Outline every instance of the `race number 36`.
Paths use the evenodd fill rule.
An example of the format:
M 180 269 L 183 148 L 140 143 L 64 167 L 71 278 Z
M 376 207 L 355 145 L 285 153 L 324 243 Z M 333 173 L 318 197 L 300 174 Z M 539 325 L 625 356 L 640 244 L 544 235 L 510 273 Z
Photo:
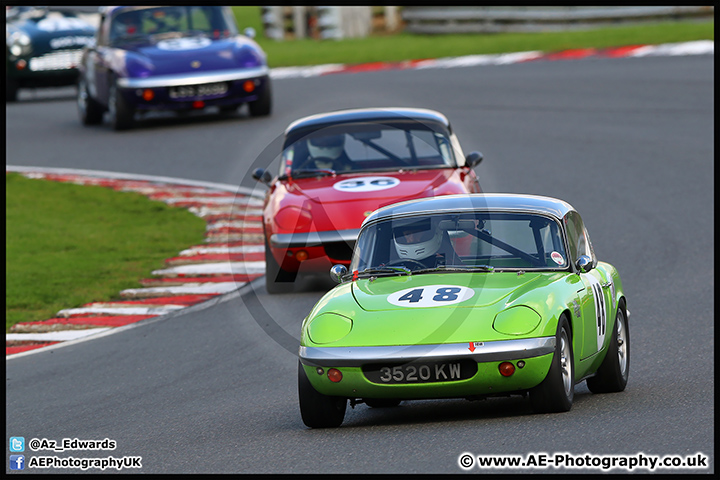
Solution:
M 444 306 L 459 303 L 469 299 L 474 295 L 474 290 L 466 287 L 451 285 L 432 285 L 428 286 L 411 288 L 396 292 L 388 297 L 388 302 L 396 306 L 411 307 L 421 307 Z
M 370 192 L 388 189 L 396 186 L 400 183 L 399 179 L 392 177 L 360 177 L 343 180 L 332 185 L 334 189 L 339 191 L 354 192 Z

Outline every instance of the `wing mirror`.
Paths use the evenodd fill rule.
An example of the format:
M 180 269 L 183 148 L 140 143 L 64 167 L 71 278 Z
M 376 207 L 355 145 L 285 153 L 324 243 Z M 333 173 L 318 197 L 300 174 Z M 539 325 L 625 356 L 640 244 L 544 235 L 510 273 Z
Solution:
M 269 171 L 265 170 L 260 167 L 253 172 L 252 176 L 255 180 L 263 183 L 269 186 L 272 180 L 272 176 Z
M 593 267 L 593 263 L 591 258 L 587 255 L 581 255 L 578 259 L 576 263 L 578 270 L 582 273 L 588 273 Z
M 333 280 L 337 283 L 342 283 L 342 277 L 347 274 L 347 268 L 343 265 L 338 264 L 331 267 L 330 271 L 330 275 Z
M 484 158 L 482 153 L 477 151 L 473 151 L 466 156 L 466 166 L 470 168 L 473 168 L 479 164 L 483 159 Z

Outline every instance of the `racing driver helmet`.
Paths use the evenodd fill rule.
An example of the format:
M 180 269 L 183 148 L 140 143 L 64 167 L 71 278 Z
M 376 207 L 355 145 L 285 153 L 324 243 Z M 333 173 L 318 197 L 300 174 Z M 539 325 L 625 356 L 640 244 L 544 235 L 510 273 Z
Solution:
M 393 240 L 396 251 L 400 259 L 416 260 L 417 261 L 427 258 L 437 253 L 441 246 L 443 235 L 443 230 L 437 227 L 429 218 L 419 220 L 415 220 L 411 223 L 402 224 L 393 228 Z
M 345 134 L 338 134 L 336 135 L 329 135 L 312 138 L 308 140 L 308 151 L 313 158 L 326 158 L 334 160 L 340 157 L 343 152 L 345 141 Z

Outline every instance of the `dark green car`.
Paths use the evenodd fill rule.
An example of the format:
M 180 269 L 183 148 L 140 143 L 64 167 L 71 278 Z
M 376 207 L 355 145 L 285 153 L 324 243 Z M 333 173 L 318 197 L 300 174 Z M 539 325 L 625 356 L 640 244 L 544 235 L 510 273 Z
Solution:
M 6 101 L 11 102 L 17 100 L 18 90 L 22 88 L 51 87 L 73 85 L 77 82 L 79 61 L 84 47 L 93 42 L 96 28 L 91 22 L 93 12 L 97 12 L 97 7 L 37 7 L 15 6 L 6 8 Z
M 499 395 L 527 395 L 536 412 L 564 412 L 573 406 L 574 385 L 585 380 L 592 393 L 624 391 L 629 374 L 629 330 L 626 298 L 618 272 L 612 265 L 597 260 L 580 214 L 564 201 L 542 196 L 498 194 L 466 194 L 413 200 L 383 207 L 368 216 L 361 228 L 349 270 L 338 264 L 330 272 L 340 283 L 319 301 L 302 324 L 299 358 L 299 401 L 303 422 L 310 427 L 337 427 L 343 422 L 347 404 L 364 403 L 371 407 L 394 407 L 404 400 L 446 398 L 476 399 Z

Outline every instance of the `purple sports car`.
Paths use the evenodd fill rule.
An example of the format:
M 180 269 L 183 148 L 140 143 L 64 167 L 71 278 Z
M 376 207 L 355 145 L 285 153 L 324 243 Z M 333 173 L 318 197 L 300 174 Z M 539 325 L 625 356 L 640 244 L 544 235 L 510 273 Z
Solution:
M 233 14 L 229 7 L 215 6 L 173 6 L 153 7 L 123 6 L 103 8 L 95 45 L 85 48 L 79 68 L 78 91 L 78 106 L 81 122 L 85 125 L 102 124 L 104 112 L 109 112 L 110 122 L 115 130 L 131 129 L 136 114 L 156 110 L 189 111 L 215 106 L 222 112 L 232 112 L 246 102 L 253 117 L 271 114 L 271 86 L 265 53 L 252 38 L 255 32 L 248 28 L 244 35 L 239 35 Z

